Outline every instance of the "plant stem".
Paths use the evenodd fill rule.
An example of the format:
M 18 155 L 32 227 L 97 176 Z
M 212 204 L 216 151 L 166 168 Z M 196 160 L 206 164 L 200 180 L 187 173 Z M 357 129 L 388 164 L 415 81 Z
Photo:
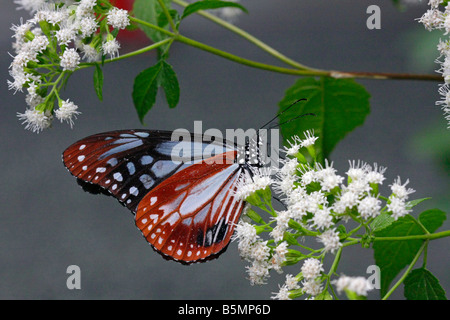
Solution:
M 174 22 L 169 12 L 169 11 L 166 6 L 162 0 L 158 0 L 158 2 L 162 9 L 166 17 L 167 18 L 172 30 L 174 33 L 178 33 L 178 31 Z
M 255 37 L 238 27 L 214 15 L 202 10 L 197 12 L 201 16 L 202 16 L 227 29 L 235 33 L 245 39 L 254 44 L 261 49 L 283 62 L 297 69 L 301 69 L 316 70 L 303 65 L 294 60 L 287 57 L 262 41 Z M 173 0 L 171 1 L 183 7 L 185 7 L 190 4 L 181 0 Z
M 441 238 L 448 237 L 450 236 L 450 230 L 446 230 L 448 231 L 444 231 L 435 233 L 428 234 L 414 235 L 407 236 L 389 237 L 376 237 L 372 240 L 374 241 L 395 241 L 416 240 L 432 240 Z
M 129 16 L 130 21 L 153 29 L 169 36 L 173 36 L 175 35 L 174 33 L 170 31 L 165 29 L 158 26 L 145 21 L 132 16 Z
M 400 74 L 392 73 L 351 72 L 333 71 L 314 69 L 298 64 L 295 69 L 291 68 L 285 68 L 258 62 L 240 57 L 205 44 L 165 29 L 137 18 L 130 16 L 130 20 L 138 24 L 151 28 L 164 34 L 172 38 L 172 39 L 197 48 L 235 62 L 251 67 L 279 73 L 288 74 L 298 76 L 325 76 L 337 78 L 352 78 L 373 79 L 377 80 L 382 79 L 422 80 L 437 81 L 442 81 L 442 77 L 433 75 Z M 281 56 L 277 55 L 279 59 Z
M 419 258 L 422 252 L 427 245 L 428 243 L 428 241 L 424 243 L 423 244 L 419 250 L 411 263 L 405 271 L 402 276 L 382 299 L 383 300 L 387 300 L 387 299 L 398 287 L 403 282 L 410 272 Z
M 270 71 L 287 74 L 296 75 L 324 76 L 330 75 L 328 71 L 321 71 L 303 70 L 280 67 L 276 66 L 253 61 L 238 56 L 221 50 L 202 43 L 186 37 L 181 35 L 175 36 L 175 40 L 197 48 L 202 50 L 219 56 L 224 58 L 247 66 L 265 70 Z
M 173 39 L 172 38 L 168 38 L 163 40 L 162 40 L 146 47 L 140 49 L 120 56 L 113 59 L 105 60 L 104 63 L 109 63 L 117 61 L 124 59 L 144 53 L 148 51 L 150 51 L 167 43 L 169 43 L 173 41 Z M 99 63 L 100 62 L 88 62 L 86 63 L 80 63 L 79 68 L 80 69 L 92 66 Z

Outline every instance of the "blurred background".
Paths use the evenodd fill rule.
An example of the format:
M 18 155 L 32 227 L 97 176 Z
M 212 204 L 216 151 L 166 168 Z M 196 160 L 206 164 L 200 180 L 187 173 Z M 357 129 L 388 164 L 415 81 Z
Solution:
M 286 89 L 296 81 L 295 77 L 248 68 L 178 43 L 173 44 L 169 61 L 177 73 L 181 88 L 181 100 L 176 109 L 169 109 L 161 96 L 145 119 L 145 126 L 141 126 L 133 106 L 131 95 L 134 78 L 139 72 L 155 63 L 156 57 L 151 53 L 104 66 L 104 101 L 99 103 L 92 85 L 93 69 L 76 72 L 70 79 L 62 98 L 74 100 L 82 112 L 73 129 L 56 121 L 52 128 L 39 134 L 24 130 L 15 113 L 25 111 L 24 94 L 8 92 L 7 84 L 12 38 L 11 25 L 30 18 L 26 11 L 17 11 L 12 0 L 0 3 L 1 47 L 0 70 L 2 76 L 0 132 L 1 186 L 0 199 L 0 299 L 269 299 L 286 276 L 273 273 L 266 286 L 251 286 L 246 278 L 245 262 L 240 260 L 236 242 L 217 260 L 188 266 L 165 260 L 151 249 L 135 226 L 132 214 L 111 198 L 84 193 L 61 163 L 61 152 L 76 140 L 95 133 L 117 129 L 138 128 L 173 130 L 177 128 L 193 129 L 194 120 L 203 120 L 203 128 L 258 128 L 274 116 Z M 368 30 L 366 26 L 368 2 L 364 1 L 338 0 L 241 0 L 251 14 L 239 16 L 235 24 L 293 59 L 312 67 L 337 70 L 434 74 L 438 35 L 427 32 L 416 20 L 428 9 L 427 0 L 400 10 L 389 0 L 369 2 L 381 8 L 381 30 Z M 415 213 L 436 207 L 449 212 L 449 132 L 441 110 L 433 104 L 439 99 L 437 82 L 357 80 L 371 95 L 371 113 L 364 123 L 338 144 L 331 156 L 341 175 L 348 169 L 348 160 L 357 159 L 387 167 L 385 190 L 398 175 L 417 191 L 412 198 L 433 197 L 416 208 Z M 197 40 L 256 61 L 278 64 L 274 59 L 249 43 L 195 14 L 182 23 L 182 33 Z M 428 269 L 436 275 L 445 289 L 450 291 L 450 238 L 433 241 L 428 249 Z M 365 269 L 374 263 L 372 251 L 353 246 L 344 251 L 338 271 L 350 276 L 368 276 Z M 81 290 L 68 290 L 66 286 L 68 265 L 78 265 L 81 270 Z M 129 34 L 122 38 L 122 54 L 148 43 L 141 34 Z M 398 290 L 391 298 L 403 299 L 403 290 Z M 380 297 L 376 289 L 369 297 L 374 299 Z M 299 273 L 298 267 L 290 272 Z M 450 227 L 448 220 L 443 227 Z

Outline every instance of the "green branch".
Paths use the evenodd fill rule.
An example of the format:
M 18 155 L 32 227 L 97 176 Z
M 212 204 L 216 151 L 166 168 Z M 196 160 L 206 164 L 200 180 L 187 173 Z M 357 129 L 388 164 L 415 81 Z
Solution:
M 153 29 L 166 35 L 175 40 L 202 50 L 219 56 L 229 60 L 235 62 L 251 67 L 274 72 L 298 76 L 325 76 L 337 78 L 354 78 L 373 79 L 377 80 L 382 79 L 422 80 L 438 81 L 442 81 L 442 77 L 433 75 L 398 74 L 394 73 L 348 72 L 328 70 L 330 71 L 310 68 L 294 62 L 295 68 L 285 68 L 258 62 L 240 57 L 189 38 L 175 33 L 155 25 L 134 17 L 130 17 L 130 21 Z M 252 42 L 260 44 L 258 46 L 264 50 L 272 53 L 272 55 L 293 66 L 292 60 L 288 63 L 285 57 L 272 48 L 264 44 L 256 38 L 252 37 Z M 236 32 L 233 25 L 227 23 L 223 21 L 221 22 Z M 244 36 L 243 31 L 239 29 L 239 33 Z
M 402 276 L 386 294 L 382 299 L 383 300 L 387 300 L 388 297 L 401 285 L 412 269 L 416 263 L 425 247 L 426 247 L 428 242 L 425 242 L 421 247 L 414 258 L 411 263 L 405 271 Z
M 435 233 L 418 235 L 403 236 L 391 237 L 377 237 L 373 238 L 373 241 L 397 241 L 418 240 L 432 240 L 441 238 L 448 237 L 450 236 L 450 230 L 439 232 Z

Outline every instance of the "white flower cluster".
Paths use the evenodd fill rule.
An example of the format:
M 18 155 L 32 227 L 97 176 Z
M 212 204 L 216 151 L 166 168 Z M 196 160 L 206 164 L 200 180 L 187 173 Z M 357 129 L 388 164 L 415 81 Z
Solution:
M 17 25 L 13 25 L 11 29 L 14 33 L 13 49 L 15 53 L 9 72 L 13 80 L 8 80 L 8 87 L 15 92 L 27 90 L 26 101 L 28 108 L 24 113 L 18 113 L 18 117 L 25 124 L 25 128 L 38 133 L 50 126 L 54 116 L 62 122 L 66 121 L 72 127 L 74 118 L 80 113 L 77 106 L 68 100 L 64 101 L 58 96 L 60 91 L 71 72 L 77 70 L 82 60 L 89 62 L 99 61 L 103 55 L 113 58 L 117 56 L 120 46 L 109 30 L 110 26 L 117 29 L 123 29 L 129 25 L 128 13 L 124 10 L 113 7 L 105 14 L 98 6 L 97 0 L 14 0 L 19 9 L 24 9 L 32 13 L 32 18 Z M 59 109 L 54 110 L 55 102 L 57 102 Z M 104 18 L 107 23 L 101 23 Z
M 410 213 L 409 195 L 415 191 L 407 186 L 409 181 L 402 183 L 399 176 L 390 186 L 391 192 L 390 197 L 381 197 L 378 188 L 384 181 L 386 168 L 359 161 L 350 161 L 345 177 L 338 174 L 332 163 L 325 161 L 323 166 L 317 162 L 313 165 L 309 164 L 304 155 L 299 154 L 302 148 L 306 148 L 312 157 L 316 153 L 311 149 L 317 139 L 312 131 L 304 132 L 304 139 L 293 137 L 285 151 L 287 157 L 283 160 L 281 168 L 272 168 L 276 173 L 272 179 L 267 170 L 254 170 L 252 177 L 243 178 L 238 188 L 237 194 L 249 203 L 266 211 L 268 207 L 267 192 L 271 186 L 285 206 L 285 210 L 277 211 L 271 207 L 271 222 L 256 227 L 248 222 L 239 221 L 233 240 L 239 241 L 238 248 L 242 257 L 251 263 L 247 270 L 251 284 L 264 284 L 269 276 L 271 268 L 280 273 L 287 260 L 288 248 L 292 243 L 288 235 L 298 234 L 315 237 L 321 246 L 321 250 L 311 249 L 323 256 L 328 253 L 335 254 L 343 245 L 340 223 L 345 223 L 350 220 L 366 225 L 370 223 L 383 212 L 391 215 L 395 220 Z M 304 261 L 301 278 L 297 275 L 295 285 L 291 282 L 283 285 L 273 298 L 280 299 L 289 299 L 292 290 L 300 289 L 303 293 L 313 297 L 321 293 L 322 287 L 320 275 L 323 270 L 320 260 L 312 257 Z M 255 230 L 268 231 L 271 241 L 264 240 Z M 266 200 L 255 200 L 255 196 L 263 198 Z M 303 279 L 301 286 L 297 283 Z M 301 256 L 298 261 L 305 258 Z
M 436 102 L 443 110 L 445 119 L 448 120 L 448 126 L 450 129 L 450 39 L 449 38 L 442 40 L 441 38 L 437 47 L 440 56 L 436 59 L 436 63 L 440 64 L 440 68 L 436 71 L 442 74 L 444 81 L 440 86 L 438 91 L 441 96 L 441 100 Z M 431 7 L 417 20 L 423 24 L 426 30 L 430 31 L 438 29 L 444 31 L 443 35 L 446 36 L 450 34 L 450 3 L 443 7 L 443 0 L 429 0 L 428 5 Z
M 252 224 L 240 220 L 236 227 L 232 240 L 238 240 L 238 248 L 242 258 L 251 263 L 251 265 L 246 268 L 251 285 L 259 284 L 265 284 L 267 279 L 270 275 L 270 270 L 273 269 L 281 273 L 281 265 L 285 260 L 285 256 L 287 252 L 287 242 L 282 242 L 274 248 L 267 246 L 268 241 L 263 241 L 260 236 L 257 235 L 256 230 Z
M 351 277 L 343 275 L 338 280 L 334 280 L 332 283 L 336 285 L 337 291 L 340 293 L 345 290 L 347 290 L 351 291 L 355 293 L 359 296 L 367 296 L 368 292 L 369 291 L 374 290 L 372 286 L 366 278 L 362 277 Z

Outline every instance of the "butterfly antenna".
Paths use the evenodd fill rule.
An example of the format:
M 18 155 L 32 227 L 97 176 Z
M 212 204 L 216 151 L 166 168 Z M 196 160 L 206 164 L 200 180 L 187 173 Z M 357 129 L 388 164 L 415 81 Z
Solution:
M 286 121 L 278 124 L 276 124 L 268 128 L 269 130 L 278 126 L 280 126 L 295 120 L 302 117 L 307 116 L 316 116 L 316 114 L 312 113 L 306 113 L 301 115 L 300 115 Z
M 297 100 L 291 104 L 282 111 L 278 113 L 277 114 L 277 115 L 261 127 L 261 129 L 268 125 L 269 124 L 281 115 L 287 111 L 292 107 L 298 103 L 302 101 L 307 101 L 307 99 L 306 98 L 302 98 Z

